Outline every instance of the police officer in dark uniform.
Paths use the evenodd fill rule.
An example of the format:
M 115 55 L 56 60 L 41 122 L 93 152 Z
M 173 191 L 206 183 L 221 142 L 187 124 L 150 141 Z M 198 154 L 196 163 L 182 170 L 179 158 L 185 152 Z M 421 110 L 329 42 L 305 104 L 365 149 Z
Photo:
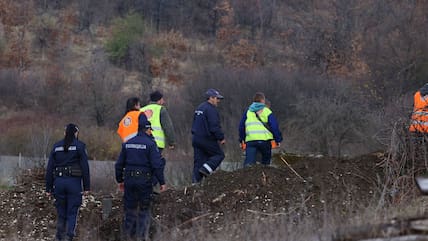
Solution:
M 192 134 L 192 145 L 194 149 L 194 165 L 192 181 L 193 183 L 197 183 L 201 181 L 203 177 L 210 175 L 221 163 L 225 156 L 223 151 L 220 146 L 220 144 L 225 144 L 224 134 L 221 127 L 219 113 L 216 107 L 220 101 L 220 100 L 224 98 L 216 89 L 210 89 L 205 92 L 207 100 L 198 106 L 194 113 L 192 128 L 191 130 Z
M 124 183 L 124 208 L 125 212 L 124 227 L 125 235 L 127 239 L 131 239 L 144 240 L 149 228 L 151 215 L 150 210 L 152 199 L 153 187 L 152 182 L 154 177 L 159 181 L 161 193 L 166 189 L 163 170 L 163 164 L 160 153 L 154 140 L 151 134 L 151 125 L 144 114 L 140 114 L 139 119 L 138 135 L 122 144 L 122 149 L 118 159 L 115 165 L 116 180 L 119 184 Z
M 53 193 L 55 200 L 55 204 L 57 211 L 57 223 L 56 240 L 72 240 L 75 235 L 75 231 L 77 219 L 78 210 L 82 202 L 82 194 L 88 194 L 90 187 L 90 177 L 86 146 L 84 143 L 78 140 L 78 134 L 79 130 L 76 124 L 67 124 L 65 131 L 65 138 L 54 145 L 49 158 L 46 173 L 46 191 L 49 196 Z M 82 180 L 83 182 L 83 193 L 82 190 Z

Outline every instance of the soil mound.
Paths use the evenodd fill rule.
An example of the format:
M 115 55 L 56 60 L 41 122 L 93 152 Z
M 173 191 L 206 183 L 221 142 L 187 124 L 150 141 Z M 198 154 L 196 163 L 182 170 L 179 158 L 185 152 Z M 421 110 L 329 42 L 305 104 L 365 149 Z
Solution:
M 248 219 L 242 218 L 253 215 L 266 216 L 287 215 L 294 212 L 317 218 L 329 207 L 339 210 L 347 208 L 351 205 L 364 205 L 371 200 L 378 186 L 378 180 L 382 180 L 383 170 L 377 165 L 381 160 L 381 154 L 372 154 L 348 160 L 328 158 L 276 156 L 275 163 L 277 167 L 269 167 L 257 165 L 230 172 L 218 171 L 204 180 L 201 184 L 190 186 L 177 190 L 170 189 L 156 197 L 153 208 L 153 232 L 176 230 L 189 230 L 196 225 L 213 233 L 226 229 L 232 217 L 239 221 L 234 224 L 238 228 L 245 225 Z M 55 226 L 55 211 L 52 200 L 45 195 L 44 190 L 43 170 L 27 174 L 21 185 L 0 192 L 1 225 L 0 239 L 23 238 L 30 240 L 48 240 L 53 238 Z M 84 204 L 79 214 L 78 231 L 78 240 L 120 240 L 120 226 L 123 213 L 120 193 L 112 194 L 110 198 L 95 193 L 84 199 Z M 107 200 L 111 201 L 111 212 L 103 211 L 103 203 Z

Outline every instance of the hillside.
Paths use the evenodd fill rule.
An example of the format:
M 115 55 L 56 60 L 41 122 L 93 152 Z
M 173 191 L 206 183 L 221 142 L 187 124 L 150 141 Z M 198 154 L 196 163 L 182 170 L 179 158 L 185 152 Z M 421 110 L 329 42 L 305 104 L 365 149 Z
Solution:
M 381 199 L 381 190 L 384 172 L 381 164 L 384 159 L 381 154 L 371 154 L 348 160 L 303 157 L 291 162 L 291 166 L 303 179 L 299 177 L 286 166 L 275 167 L 254 166 L 230 172 L 218 171 L 199 185 L 167 190 L 158 197 L 153 208 L 152 233 L 153 240 L 202 240 L 197 235 L 204 235 L 204 240 L 310 240 L 304 238 L 327 236 L 333 237 L 338 228 L 353 224 L 364 224 L 367 217 L 375 218 L 368 222 L 378 223 L 394 217 L 399 219 L 401 214 L 396 211 L 382 217 L 374 214 L 375 207 Z M 1 220 L 13 220 L 9 222 L 3 222 L 0 235 L 0 240 L 10 240 L 14 238 L 30 240 L 50 240 L 54 234 L 55 213 L 52 201 L 43 194 L 43 172 L 33 172 L 26 175 L 21 184 L 8 190 L 2 190 L 0 196 L 2 213 Z M 78 240 L 119 240 L 121 219 L 123 214 L 120 193 L 112 194 L 112 211 L 103 219 L 102 203 L 106 196 L 95 192 L 86 198 L 79 214 Z M 407 206 L 404 218 L 421 213 L 422 207 L 410 209 Z
M 147 104 L 149 93 L 155 90 L 162 92 L 175 129 L 176 149 L 164 152 L 167 161 L 177 164 L 166 173 L 181 180 L 169 183 L 175 187 L 160 195 L 154 206 L 152 236 L 154 240 L 329 240 L 343 224 L 359 226 L 368 222 L 380 223 L 379 231 L 390 218 L 397 217 L 405 227 L 396 234 L 413 233 L 407 229 L 407 218 L 425 217 L 425 200 L 414 187 L 415 174 L 427 171 L 426 138 L 413 139 L 408 130 L 410 116 L 413 110 L 413 94 L 428 81 L 428 1 L 360 1 L 338 0 L 299 1 L 255 0 L 96 0 L 0 0 L 0 154 L 46 159 L 54 142 L 63 138 L 64 126 L 71 122 L 79 125 L 79 139 L 86 143 L 89 160 L 116 160 L 119 153 L 121 141 L 116 132 L 118 121 L 123 117 L 126 99 L 138 96 L 143 105 Z M 280 152 L 297 154 L 284 157 L 297 173 L 291 171 L 278 154 L 274 159 L 275 168 L 258 166 L 229 172 L 218 171 L 199 186 L 182 186 L 179 182 L 190 179 L 189 172 L 192 160 L 191 127 L 195 107 L 205 100 L 204 92 L 214 87 L 225 97 L 218 106 L 222 129 L 225 134 L 225 163 L 243 159 L 238 143 L 238 126 L 255 93 L 261 91 L 272 104 L 271 108 L 284 138 Z M 0 188 L 0 240 L 50 240 L 53 236 L 55 212 L 52 203 L 43 192 L 43 169 L 23 172 L 20 185 Z M 119 193 L 107 194 L 97 189 L 86 201 L 80 213 L 79 240 L 119 240 L 122 206 Z M 113 210 L 108 218 L 102 219 L 102 202 L 112 200 Z M 365 229 L 354 237 L 372 238 Z
M 146 105 L 149 92 L 158 89 L 163 92 L 176 129 L 179 143 L 188 143 L 192 109 L 203 100 L 203 93 L 209 88 L 217 88 L 226 98 L 219 108 L 229 144 L 238 141 L 236 128 L 242 113 L 250 103 L 254 92 L 263 91 L 272 103 L 272 108 L 280 123 L 280 128 L 287 136 L 284 141 L 289 151 L 297 153 L 317 153 L 330 156 L 353 156 L 384 149 L 393 128 L 391 122 L 407 119 L 411 109 L 411 94 L 427 81 L 427 36 L 423 33 L 428 25 L 426 15 L 428 4 L 423 1 L 401 3 L 388 1 L 369 2 L 334 0 L 324 0 L 312 2 L 292 1 L 229 0 L 169 1 L 102 0 L 92 2 L 73 0 L 62 1 L 50 0 L 0 0 L 0 128 L 6 129 L 0 142 L 0 153 L 12 155 L 44 156 L 51 145 L 60 137 L 62 127 L 72 121 L 80 126 L 92 158 L 113 160 L 117 156 L 119 140 L 114 132 L 122 116 L 127 97 L 138 96 Z M 227 153 L 231 160 L 239 155 L 239 148 L 228 148 Z M 178 147 L 182 153 L 188 153 L 191 147 L 184 145 Z

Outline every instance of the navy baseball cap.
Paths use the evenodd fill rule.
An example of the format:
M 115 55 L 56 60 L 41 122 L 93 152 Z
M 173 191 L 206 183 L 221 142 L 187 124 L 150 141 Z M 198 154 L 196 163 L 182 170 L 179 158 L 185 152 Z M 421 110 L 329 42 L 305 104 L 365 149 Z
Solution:
M 224 99 L 224 96 L 223 96 L 219 93 L 220 92 L 214 89 L 208 89 L 205 94 L 207 98 L 212 97 L 217 97 L 219 99 Z
M 143 130 L 142 129 L 146 130 L 148 129 L 152 129 L 150 121 L 149 122 L 145 114 L 143 113 L 142 112 L 139 116 L 138 121 L 138 123 L 139 129 Z

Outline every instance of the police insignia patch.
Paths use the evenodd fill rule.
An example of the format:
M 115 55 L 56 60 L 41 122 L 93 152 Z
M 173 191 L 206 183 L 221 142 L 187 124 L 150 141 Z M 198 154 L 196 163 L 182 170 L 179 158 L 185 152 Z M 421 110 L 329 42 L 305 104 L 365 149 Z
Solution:
M 129 117 L 126 117 L 123 122 L 124 126 L 128 126 L 131 125 L 132 121 L 133 120 Z

